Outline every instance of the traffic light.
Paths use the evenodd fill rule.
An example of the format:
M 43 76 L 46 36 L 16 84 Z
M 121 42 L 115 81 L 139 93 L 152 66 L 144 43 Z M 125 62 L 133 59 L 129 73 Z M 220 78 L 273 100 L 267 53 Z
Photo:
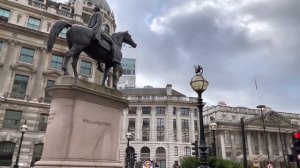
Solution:
M 136 158 L 138 157 L 136 155 L 138 154 L 134 153 L 130 153 L 130 162 L 129 160 L 130 164 L 129 163 L 130 167 L 131 168 L 135 167 L 134 166 L 134 163 L 138 160 Z
M 199 155 L 199 149 L 198 142 L 197 139 L 194 143 L 190 143 L 193 145 L 192 150 L 193 151 L 192 154 L 193 155 L 197 157 L 198 159 Z
M 133 153 L 133 162 L 136 162 L 137 160 L 137 153 Z
M 292 134 L 293 150 L 293 155 L 297 163 L 298 162 L 299 164 L 300 158 L 300 132 L 293 132 Z

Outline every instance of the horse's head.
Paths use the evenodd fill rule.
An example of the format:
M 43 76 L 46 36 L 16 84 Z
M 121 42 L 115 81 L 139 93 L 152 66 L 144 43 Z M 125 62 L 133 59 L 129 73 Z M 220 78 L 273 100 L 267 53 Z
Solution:
M 131 35 L 127 32 L 129 31 L 125 31 L 123 34 L 123 42 L 124 42 L 134 48 L 136 48 L 137 44 L 135 43 L 131 37 Z

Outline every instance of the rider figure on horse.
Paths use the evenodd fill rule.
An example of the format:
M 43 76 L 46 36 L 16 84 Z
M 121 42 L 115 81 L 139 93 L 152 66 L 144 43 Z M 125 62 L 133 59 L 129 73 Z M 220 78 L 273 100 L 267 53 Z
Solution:
M 93 29 L 94 31 L 94 40 L 96 40 L 97 44 L 101 45 L 100 44 L 101 37 L 104 37 L 111 45 L 111 53 L 113 57 L 112 61 L 115 62 L 120 63 L 116 58 L 116 51 L 115 44 L 110 36 L 109 37 L 106 33 L 102 33 L 101 27 L 102 25 L 102 17 L 100 12 L 100 8 L 98 6 L 93 9 L 94 12 L 89 21 L 88 26 L 88 27 Z M 100 62 L 98 62 L 98 67 L 97 69 L 102 72 L 104 72 L 104 71 L 100 65 Z

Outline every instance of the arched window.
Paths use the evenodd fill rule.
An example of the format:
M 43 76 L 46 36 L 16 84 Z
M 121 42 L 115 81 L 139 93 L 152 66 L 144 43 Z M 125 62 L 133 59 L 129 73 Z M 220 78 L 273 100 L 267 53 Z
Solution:
M 0 166 L 11 166 L 12 162 L 13 155 L 15 147 L 15 143 L 7 141 L 3 141 L 5 142 L 0 142 Z
M 35 162 L 39 161 L 41 158 L 42 153 L 43 149 L 43 143 L 38 143 L 40 144 L 35 144 L 34 147 L 32 159 L 31 163 L 31 167 L 33 167 Z
M 176 145 L 174 148 L 174 156 L 178 156 L 178 147 Z
M 158 164 L 159 168 L 166 168 L 166 150 L 162 147 L 158 147 L 156 150 L 156 163 Z
M 143 161 L 150 160 L 150 149 L 147 147 L 143 147 L 142 149 L 141 147 L 140 160 Z
M 191 154 L 191 148 L 187 146 L 184 148 L 184 155 L 186 156 L 190 156 Z

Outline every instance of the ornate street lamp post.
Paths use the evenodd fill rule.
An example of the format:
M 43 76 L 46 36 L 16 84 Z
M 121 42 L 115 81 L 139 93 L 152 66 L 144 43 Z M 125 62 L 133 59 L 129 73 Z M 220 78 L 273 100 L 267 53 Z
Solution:
M 19 166 L 18 163 L 19 165 L 19 160 L 21 148 L 23 139 L 23 137 L 25 133 L 28 129 L 28 126 L 24 124 L 24 125 L 21 126 L 21 136 L 20 140 L 19 147 L 15 163 L 13 167 L 16 168 L 20 167 Z
M 268 159 L 268 164 L 270 164 L 270 156 L 269 152 L 268 139 L 266 131 L 265 122 L 263 113 L 263 109 L 267 107 L 264 105 L 258 105 L 257 108 L 260 109 L 261 114 L 262 118 L 263 130 L 265 138 L 266 144 L 267 153 Z
M 207 168 L 208 166 L 208 156 L 206 150 L 207 150 L 207 146 L 205 140 L 204 130 L 203 115 L 203 108 L 205 104 L 203 103 L 202 94 L 207 88 L 209 83 L 208 82 L 208 81 L 204 79 L 202 75 L 203 71 L 202 67 L 198 65 L 199 66 L 195 66 L 195 71 L 196 75 L 192 78 L 190 84 L 193 89 L 198 95 L 198 103 L 199 115 L 200 133 L 200 145 L 199 143 L 200 154 L 201 168 Z
M 126 135 L 127 141 L 126 156 L 125 163 L 127 166 L 126 165 L 127 168 L 130 167 L 129 163 L 130 165 L 129 156 L 129 142 L 132 138 L 132 133 L 130 132 L 129 131 Z
M 217 129 L 217 124 L 213 119 L 213 121 L 209 123 L 209 128 L 212 132 L 212 142 L 213 156 L 216 156 L 216 143 L 215 132 Z

